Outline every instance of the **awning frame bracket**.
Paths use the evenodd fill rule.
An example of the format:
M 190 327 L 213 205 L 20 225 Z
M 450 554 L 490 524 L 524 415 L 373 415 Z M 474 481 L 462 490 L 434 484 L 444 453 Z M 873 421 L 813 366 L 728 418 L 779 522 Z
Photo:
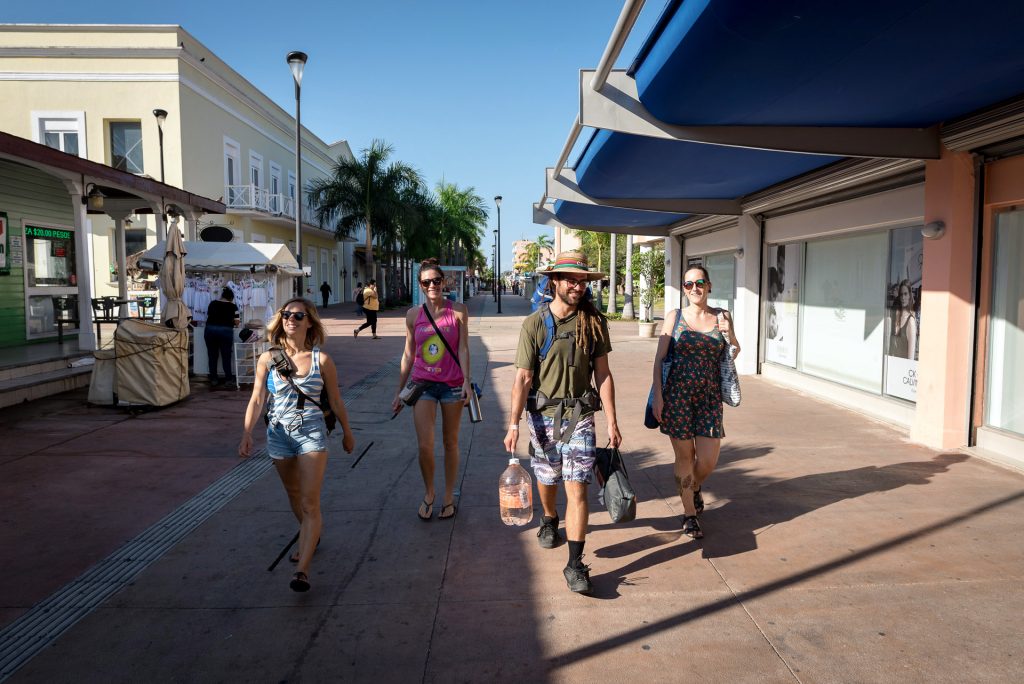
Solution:
M 830 126 L 682 126 L 665 123 L 649 112 L 639 100 L 635 80 L 623 70 L 612 70 L 600 90 L 594 90 L 591 86 L 596 70 L 582 69 L 579 76 L 580 108 L 579 125 L 653 138 L 765 150 L 834 156 L 913 159 L 938 159 L 942 153 L 938 126 L 923 128 L 850 127 Z
M 578 185 L 575 170 L 563 168 L 558 176 L 554 176 L 554 169 L 549 167 L 546 171 L 546 197 L 557 200 L 562 200 L 586 205 L 654 212 L 678 214 L 740 215 L 742 212 L 739 201 L 732 199 L 674 198 L 631 198 L 625 199 L 595 198 L 583 192 Z

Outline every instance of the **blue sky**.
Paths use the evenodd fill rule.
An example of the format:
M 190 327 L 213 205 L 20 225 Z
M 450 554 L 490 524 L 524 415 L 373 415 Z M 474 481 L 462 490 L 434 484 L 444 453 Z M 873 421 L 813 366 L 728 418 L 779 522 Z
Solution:
M 288 111 L 295 110 L 292 79 L 284 58 L 289 50 L 303 50 L 310 55 L 303 80 L 302 115 L 304 125 L 328 142 L 346 138 L 355 153 L 379 137 L 394 145 L 397 157 L 419 168 L 431 186 L 441 179 L 472 187 L 486 200 L 502 194 L 502 267 L 511 267 L 511 241 L 551 230 L 532 224 L 532 205 L 543 193 L 543 169 L 555 163 L 578 109 L 578 69 L 596 67 L 622 6 L 622 0 L 521 0 L 512 3 L 495 0 L 351 0 L 293 2 L 254 0 L 232 3 L 186 0 L 167 2 L 51 0 L 45 3 L 7 3 L 0 21 L 19 23 L 178 23 Z M 654 0 L 648 2 L 616 66 L 625 67 L 631 61 L 665 3 Z

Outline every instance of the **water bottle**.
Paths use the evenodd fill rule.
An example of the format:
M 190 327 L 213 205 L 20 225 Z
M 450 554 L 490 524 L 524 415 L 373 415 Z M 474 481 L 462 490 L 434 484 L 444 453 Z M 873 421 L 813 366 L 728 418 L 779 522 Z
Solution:
M 509 465 L 502 474 L 499 481 L 499 495 L 500 515 L 504 524 L 512 526 L 522 526 L 528 524 L 533 518 L 532 497 L 532 480 L 528 472 L 520 466 L 518 457 L 509 458 Z

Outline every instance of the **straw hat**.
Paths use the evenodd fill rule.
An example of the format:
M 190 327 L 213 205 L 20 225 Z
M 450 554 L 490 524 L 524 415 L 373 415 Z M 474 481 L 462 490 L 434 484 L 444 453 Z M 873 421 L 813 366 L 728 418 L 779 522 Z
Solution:
M 588 270 L 588 258 L 582 251 L 566 251 L 558 254 L 553 264 L 546 269 L 537 271 L 538 274 L 550 276 L 559 275 L 586 276 L 586 280 L 602 280 L 606 274 Z

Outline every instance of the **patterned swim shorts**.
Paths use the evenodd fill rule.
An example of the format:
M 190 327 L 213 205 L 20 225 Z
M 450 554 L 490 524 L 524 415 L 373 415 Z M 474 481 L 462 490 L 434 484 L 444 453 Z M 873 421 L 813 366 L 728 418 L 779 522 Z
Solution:
M 563 480 L 588 484 L 592 481 L 596 450 L 595 429 L 593 413 L 579 420 L 569 442 L 563 443 L 554 439 L 554 418 L 541 413 L 527 412 L 527 421 L 534 453 L 531 463 L 535 475 L 540 484 L 553 485 Z M 568 425 L 570 420 L 563 418 L 562 430 Z

